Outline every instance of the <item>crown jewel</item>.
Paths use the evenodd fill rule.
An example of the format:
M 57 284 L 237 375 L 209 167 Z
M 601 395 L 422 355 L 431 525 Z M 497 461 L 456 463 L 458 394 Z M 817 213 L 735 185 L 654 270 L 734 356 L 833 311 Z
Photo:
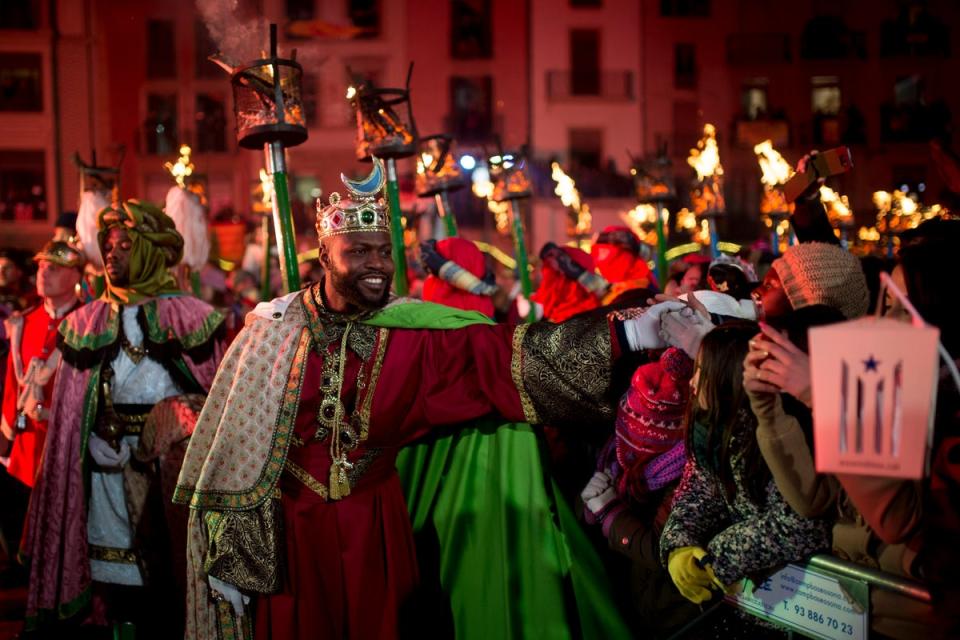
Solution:
M 341 173 L 341 180 L 350 195 L 350 200 L 344 201 L 336 191 L 330 194 L 326 207 L 318 197 L 317 204 L 316 228 L 320 238 L 357 232 L 381 231 L 390 233 L 390 221 L 388 209 L 383 199 L 377 197 L 385 185 L 385 172 L 382 160 L 373 157 L 373 169 L 369 175 L 361 180 L 351 180 Z

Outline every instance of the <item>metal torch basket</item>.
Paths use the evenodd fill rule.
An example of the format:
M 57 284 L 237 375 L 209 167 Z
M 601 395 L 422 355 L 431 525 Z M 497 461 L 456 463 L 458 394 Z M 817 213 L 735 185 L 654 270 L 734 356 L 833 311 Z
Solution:
M 670 158 L 664 152 L 654 158 L 632 158 L 631 173 L 638 202 L 642 204 L 660 204 L 675 201 L 677 197 L 676 186 Z
M 294 60 L 273 57 L 254 61 L 235 70 L 231 78 L 233 90 L 238 144 L 243 148 L 259 150 L 267 143 L 279 142 L 287 147 L 299 145 L 308 138 L 302 96 L 302 66 Z
M 412 64 L 407 77 L 407 88 L 378 88 L 368 79 L 351 86 L 352 92 L 348 97 L 355 111 L 357 120 L 357 132 L 356 153 L 358 160 L 369 161 L 374 156 L 384 159 L 398 159 L 412 156 L 416 153 L 418 136 L 411 103 L 409 86 L 412 69 Z
M 418 169 L 416 180 L 416 190 L 419 197 L 432 197 L 443 192 L 450 192 L 458 190 L 466 186 L 466 181 L 461 171 L 454 152 L 454 144 L 451 136 L 444 134 L 440 134 L 420 138 Z
M 502 202 L 529 198 L 532 194 L 530 181 L 526 174 L 526 159 L 522 151 L 507 151 L 488 159 L 490 178 L 494 185 L 493 193 L 490 199 L 496 202 Z

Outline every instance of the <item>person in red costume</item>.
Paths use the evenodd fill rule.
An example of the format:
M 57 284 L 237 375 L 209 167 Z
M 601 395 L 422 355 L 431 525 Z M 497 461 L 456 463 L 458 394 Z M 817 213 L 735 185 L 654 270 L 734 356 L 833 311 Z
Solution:
M 428 275 L 423 284 L 422 296 L 423 300 L 461 309 L 476 311 L 492 318 L 496 309 L 492 298 L 499 290 L 497 286 L 491 282 L 493 276 L 488 270 L 483 253 L 470 241 L 456 237 L 437 241 L 431 241 L 421 244 L 421 254 L 423 263 Z
M 3 388 L 0 449 L 0 455 L 9 456 L 5 479 L 3 529 L 10 549 L 15 550 L 23 526 L 30 490 L 34 485 L 44 447 L 54 374 L 61 358 L 56 346 L 57 327 L 62 318 L 78 306 L 76 288 L 82 276 L 84 258 L 79 250 L 65 242 L 49 242 L 33 259 L 38 264 L 37 291 L 42 303 L 21 314 L 17 313 L 6 320 L 6 328 L 11 342 Z
M 607 226 L 597 237 L 591 248 L 591 255 L 598 271 L 610 284 L 610 289 L 602 300 L 603 304 L 611 304 L 624 292 L 634 289 L 646 289 L 653 284 L 651 269 L 641 254 L 641 242 L 629 228 L 624 226 Z
M 575 315 L 598 308 L 601 304 L 600 296 L 605 287 L 596 287 L 597 292 L 587 287 L 592 285 L 582 278 L 573 275 L 575 270 L 582 276 L 593 276 L 592 280 L 596 280 L 594 262 L 590 255 L 579 249 L 571 247 L 561 247 L 548 243 L 541 252 L 541 284 L 537 291 L 531 296 L 531 300 L 542 306 L 544 319 L 555 323 L 562 322 Z

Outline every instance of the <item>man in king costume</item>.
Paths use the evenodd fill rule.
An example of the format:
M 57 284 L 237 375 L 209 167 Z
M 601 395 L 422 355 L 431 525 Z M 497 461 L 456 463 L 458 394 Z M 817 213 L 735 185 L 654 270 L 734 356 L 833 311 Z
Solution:
M 382 161 L 374 160 L 374 172 L 361 183 L 344 179 L 353 200 L 345 203 L 335 193 L 316 221 L 325 276 L 323 282 L 257 307 L 228 351 L 200 417 L 181 471 L 176 500 L 190 504 L 187 637 L 303 640 L 315 638 L 392 638 L 424 622 L 410 618 L 418 577 L 411 527 L 395 465 L 399 448 L 440 427 L 451 426 L 494 415 L 508 422 L 541 423 L 588 412 L 612 418 L 615 400 L 608 392 L 611 366 L 620 353 L 636 345 L 641 318 L 622 316 L 579 319 L 559 325 L 496 325 L 481 314 L 431 304 L 389 299 L 393 267 L 387 208 L 376 196 L 384 184 Z
M 181 293 L 168 269 L 180 261 L 183 241 L 170 218 L 152 204 L 132 200 L 100 212 L 98 240 L 104 259 L 107 288 L 103 296 L 69 315 L 59 327 L 58 346 L 62 360 L 54 383 L 46 449 L 32 497 L 22 549 L 31 570 L 27 604 L 27 629 L 48 629 L 82 622 L 135 621 L 138 638 L 171 638 L 180 633 L 183 618 L 176 578 L 177 555 L 183 565 L 185 514 L 177 524 L 161 495 L 164 477 L 175 476 L 185 447 L 182 442 L 189 434 L 223 353 L 223 317 L 205 303 Z

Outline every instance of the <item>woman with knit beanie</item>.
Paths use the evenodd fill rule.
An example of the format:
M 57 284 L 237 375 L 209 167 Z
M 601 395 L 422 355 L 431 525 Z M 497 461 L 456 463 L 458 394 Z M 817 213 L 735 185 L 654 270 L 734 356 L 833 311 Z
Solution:
M 769 327 L 763 327 L 763 339 L 755 339 L 746 360 L 745 385 L 758 420 L 757 439 L 776 482 L 790 505 L 802 515 L 841 514 L 833 529 L 833 551 L 838 556 L 897 575 L 928 581 L 941 595 L 933 606 L 878 589 L 873 591 L 871 630 L 890 638 L 927 638 L 958 637 L 957 604 L 960 600 L 955 576 L 960 567 L 960 555 L 954 549 L 960 527 L 957 507 L 960 483 L 956 452 L 960 450 L 957 391 L 949 377 L 942 376 L 935 423 L 932 472 L 933 482 L 923 483 L 862 476 L 817 474 L 807 436 L 797 419 L 784 413 L 782 402 L 794 396 L 809 405 L 810 366 L 797 337 L 790 339 Z M 956 323 L 952 311 L 951 291 L 954 262 L 951 252 L 960 238 L 960 223 L 952 221 L 926 223 L 902 239 L 901 260 L 893 275 L 926 319 L 940 325 L 942 342 L 947 345 L 954 336 Z
M 693 372 L 692 362 L 680 349 L 670 348 L 663 353 L 659 360 L 639 367 L 631 378 L 631 385 L 620 401 L 615 424 L 615 432 L 602 451 L 597 466 L 598 470 L 581 493 L 588 524 L 599 524 L 612 549 L 631 559 L 631 607 L 638 618 L 633 622 L 658 637 L 671 635 L 681 625 L 698 614 L 698 610 L 676 592 L 667 573 L 659 563 L 657 548 L 659 536 L 670 510 L 674 492 L 686 460 L 683 430 L 689 392 L 689 382 Z

